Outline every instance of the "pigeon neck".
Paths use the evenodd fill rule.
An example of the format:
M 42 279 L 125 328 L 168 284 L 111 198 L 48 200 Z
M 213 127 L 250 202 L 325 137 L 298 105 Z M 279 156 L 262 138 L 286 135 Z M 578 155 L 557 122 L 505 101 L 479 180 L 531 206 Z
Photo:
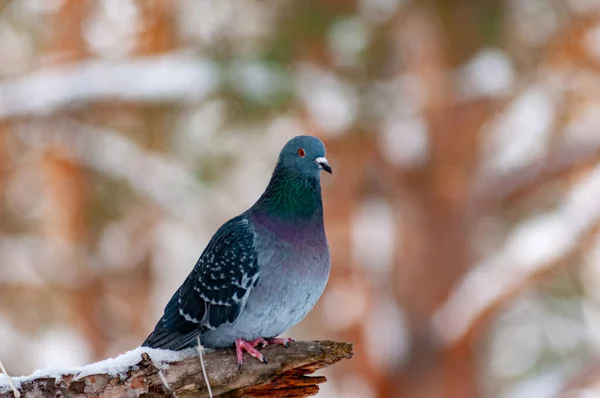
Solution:
M 303 175 L 299 172 L 290 168 L 284 167 L 278 164 L 265 191 L 254 207 L 273 216 L 286 220 L 295 221 L 313 219 L 322 219 L 323 215 L 321 192 L 319 176 L 314 177 Z

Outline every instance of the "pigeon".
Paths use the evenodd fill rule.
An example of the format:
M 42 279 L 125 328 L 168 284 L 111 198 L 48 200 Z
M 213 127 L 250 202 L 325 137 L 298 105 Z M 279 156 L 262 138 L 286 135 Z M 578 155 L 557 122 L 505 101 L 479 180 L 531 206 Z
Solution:
M 196 346 L 199 340 L 203 347 L 216 349 L 235 346 L 238 366 L 243 365 L 243 351 L 262 362 L 267 363 L 267 359 L 256 349 L 271 344 L 289 345 L 294 339 L 276 337 L 301 321 L 311 310 L 324 291 L 330 274 L 330 254 L 324 226 L 320 178 L 321 171 L 333 172 L 326 158 L 325 146 L 318 138 L 310 136 L 296 136 L 282 148 L 267 188 L 255 204 L 243 213 L 229 220 L 218 229 L 200 256 L 193 269 L 165 307 L 164 313 L 142 346 L 161 349 L 180 350 Z

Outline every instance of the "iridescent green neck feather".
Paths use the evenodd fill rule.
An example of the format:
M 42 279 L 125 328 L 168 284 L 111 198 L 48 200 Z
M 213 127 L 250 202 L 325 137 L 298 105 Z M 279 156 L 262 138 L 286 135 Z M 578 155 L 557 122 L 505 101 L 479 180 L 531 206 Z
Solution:
M 274 171 L 270 181 L 264 193 L 253 207 L 254 211 L 265 213 L 283 220 L 292 221 L 308 220 L 317 218 L 322 220 L 323 213 L 320 182 L 319 175 L 307 175 L 293 168 L 283 166 L 278 163 Z

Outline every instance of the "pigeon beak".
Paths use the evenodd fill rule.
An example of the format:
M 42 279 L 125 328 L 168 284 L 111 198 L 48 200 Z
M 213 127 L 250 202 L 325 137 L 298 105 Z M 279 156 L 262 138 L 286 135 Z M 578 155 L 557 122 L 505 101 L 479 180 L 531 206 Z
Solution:
M 322 157 L 318 157 L 320 158 L 316 158 L 315 161 L 319 166 L 320 168 L 329 173 L 332 174 L 332 170 L 326 158 Z

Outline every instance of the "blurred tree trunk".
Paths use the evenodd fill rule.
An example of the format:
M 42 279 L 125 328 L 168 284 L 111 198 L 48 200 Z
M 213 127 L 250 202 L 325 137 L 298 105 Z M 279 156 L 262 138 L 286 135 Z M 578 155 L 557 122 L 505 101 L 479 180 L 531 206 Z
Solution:
M 77 289 L 56 286 L 55 293 L 63 301 L 69 313 L 70 323 L 74 325 L 89 339 L 94 358 L 101 358 L 107 356 L 110 342 L 123 334 L 144 336 L 147 332 L 144 321 L 146 312 L 138 311 L 140 307 L 147 308 L 151 291 L 150 258 L 144 255 L 141 262 L 124 270 L 113 270 L 97 274 L 81 253 L 93 253 L 89 243 L 98 241 L 98 237 L 89 235 L 86 225 L 90 224 L 87 212 L 93 207 L 87 202 L 85 192 L 91 184 L 80 165 L 72 160 L 64 148 L 52 147 L 51 151 L 45 155 L 43 165 L 46 177 L 47 214 L 42 217 L 44 234 L 51 240 L 70 246 L 70 257 L 78 260 L 71 262 L 79 269 L 70 271 L 81 275 L 82 280 Z M 73 114 L 56 114 L 48 124 L 49 128 L 62 129 L 61 123 L 56 123 L 63 118 L 82 117 L 90 123 L 110 124 L 110 119 L 116 115 L 121 115 L 133 121 L 138 131 L 133 131 L 147 147 L 157 150 L 164 149 L 168 136 L 163 119 L 171 114 L 170 106 L 150 106 L 126 105 L 117 100 L 104 104 L 87 104 L 83 111 Z M 83 32 L 90 9 L 95 4 L 86 1 L 66 0 L 50 19 L 51 33 L 44 44 L 47 62 L 52 64 L 76 62 L 91 56 L 84 39 Z M 135 45 L 132 54 L 139 56 L 157 54 L 172 50 L 175 45 L 174 29 L 172 16 L 174 4 L 168 1 L 137 1 L 140 17 L 136 22 L 137 32 Z M 145 234 L 148 229 L 137 229 L 138 233 Z
M 81 166 L 72 160 L 68 149 L 54 146 L 42 154 L 42 174 L 44 178 L 44 195 L 46 203 L 41 227 L 48 242 L 53 245 L 65 260 L 63 269 L 53 271 L 76 276 L 78 288 L 74 289 L 59 285 L 53 287 L 53 296 L 59 299 L 67 310 L 71 325 L 75 325 L 90 342 L 91 352 L 96 356 L 102 356 L 106 350 L 106 342 L 96 316 L 101 298 L 99 282 L 92 276 L 90 265 L 86 263 L 84 254 L 89 243 L 89 234 L 86 214 L 88 205 L 86 192 L 88 185 Z M 43 52 L 41 59 L 48 64 L 56 64 L 73 63 L 84 59 L 89 55 L 82 33 L 88 10 L 88 1 L 65 0 L 53 14 L 49 15 L 49 34 L 45 36 L 41 47 Z M 48 135 L 59 134 L 64 115 L 56 114 L 45 123 Z
M 487 101 L 460 103 L 455 96 L 447 53 L 460 54 L 452 46 L 451 38 L 477 35 L 476 26 L 468 19 L 459 24 L 461 32 L 446 33 L 426 9 L 415 7 L 405 17 L 397 29 L 404 56 L 403 72 L 416 76 L 423 87 L 425 100 L 422 113 L 428 127 L 429 147 L 428 161 L 422 169 L 397 173 L 398 185 L 406 190 L 402 196 L 408 197 L 413 214 L 402 221 L 407 236 L 404 245 L 398 244 L 395 271 L 395 294 L 401 306 L 405 309 L 411 330 L 412 342 L 409 359 L 393 377 L 396 385 L 394 396 L 411 398 L 446 397 L 479 397 L 476 347 L 467 339 L 448 350 L 444 350 L 437 336 L 432 335 L 432 318 L 434 313 L 446 300 L 451 290 L 472 263 L 469 244 L 473 230 L 471 193 L 473 180 L 479 164 L 480 129 L 491 113 L 491 106 Z M 457 3 L 457 10 L 448 12 L 451 18 L 462 7 Z
M 407 311 L 413 339 L 409 361 L 403 365 L 398 383 L 398 397 L 478 397 L 476 382 L 478 380 L 476 350 L 471 341 L 466 340 L 444 352 L 437 336 L 432 335 L 431 323 L 434 312 L 445 302 L 451 289 L 468 268 L 471 261 L 469 243 L 473 227 L 470 217 L 470 186 L 477 161 L 478 132 L 489 108 L 484 102 L 463 105 L 438 108 L 428 112 L 431 144 L 430 161 L 424 170 L 413 175 L 400 176 L 405 181 L 400 184 L 406 188 L 416 214 L 406 219 L 404 228 L 411 233 L 408 241 L 397 253 L 399 266 L 395 268 L 396 295 L 403 308 Z M 455 139 L 454 131 L 461 131 L 461 140 Z
M 138 56 L 148 56 L 173 51 L 176 47 L 176 27 L 174 23 L 174 15 L 177 4 L 169 0 L 156 0 L 151 2 L 143 0 L 136 0 L 141 12 L 141 25 L 137 38 L 137 43 L 133 53 Z M 137 267 L 132 267 L 127 276 L 129 290 L 134 296 L 122 303 L 131 315 L 129 327 L 135 336 L 140 336 L 140 344 L 153 328 L 154 324 L 147 325 L 145 321 L 150 318 L 154 321 L 153 317 L 147 317 L 148 311 L 152 309 L 150 304 L 152 295 L 154 292 L 153 283 L 157 283 L 153 278 L 151 259 L 149 254 Z M 143 135 L 144 146 L 159 153 L 168 151 L 170 141 L 173 131 L 169 130 L 168 120 L 172 119 L 176 105 L 172 104 L 153 106 L 142 106 L 131 108 L 131 113 L 135 115 L 139 122 L 140 135 Z M 142 302 L 146 311 L 139 311 Z M 147 233 L 145 229 L 140 229 L 139 234 Z

